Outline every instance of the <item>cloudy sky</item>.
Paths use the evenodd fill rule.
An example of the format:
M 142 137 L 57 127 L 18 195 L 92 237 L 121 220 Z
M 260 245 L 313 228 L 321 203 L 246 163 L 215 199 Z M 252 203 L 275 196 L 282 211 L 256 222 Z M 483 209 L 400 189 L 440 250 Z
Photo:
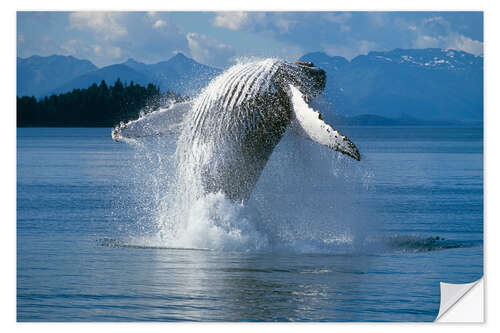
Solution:
M 330 55 L 339 55 L 350 59 L 358 55 L 373 51 L 391 50 L 395 48 L 422 48 L 435 47 L 461 50 L 477 55 L 483 55 L 483 16 L 481 12 L 17 12 L 17 55 L 24 58 L 34 55 L 45 56 L 55 54 L 69 55 L 90 60 L 99 67 L 121 62 L 131 58 L 147 63 L 152 63 L 165 60 L 180 52 L 204 64 L 223 68 L 235 62 L 238 58 L 257 56 L 272 56 L 294 61 L 307 52 L 322 51 Z

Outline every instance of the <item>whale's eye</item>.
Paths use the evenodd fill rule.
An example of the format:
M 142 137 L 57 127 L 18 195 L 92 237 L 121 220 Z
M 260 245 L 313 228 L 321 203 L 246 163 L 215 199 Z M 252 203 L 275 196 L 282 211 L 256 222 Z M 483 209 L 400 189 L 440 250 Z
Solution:
M 294 64 L 299 65 L 305 66 L 308 67 L 314 67 L 313 63 L 311 62 L 307 62 L 298 61 L 294 62 Z

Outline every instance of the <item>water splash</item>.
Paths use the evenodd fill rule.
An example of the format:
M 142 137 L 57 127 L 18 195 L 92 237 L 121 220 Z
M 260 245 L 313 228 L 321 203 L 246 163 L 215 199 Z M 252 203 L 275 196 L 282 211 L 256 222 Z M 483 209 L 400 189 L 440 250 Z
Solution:
M 286 129 L 290 120 L 291 101 L 282 88 L 294 83 L 296 72 L 282 74 L 284 62 L 275 58 L 237 64 L 212 81 L 192 103 L 190 108 L 182 118 L 180 136 L 168 132 L 160 137 L 137 139 L 141 143 L 136 145 L 136 190 L 141 226 L 139 234 L 143 245 L 182 248 L 201 248 L 246 251 L 262 250 L 325 251 L 355 247 L 368 229 L 366 221 L 372 221 L 361 207 L 361 193 L 367 189 L 367 178 L 362 169 L 346 162 L 347 158 L 341 156 L 326 148 L 294 136 Z M 122 125 L 113 132 L 114 137 L 120 137 L 125 130 L 134 130 L 130 123 Z M 313 96 L 313 88 L 304 86 L 305 79 L 300 81 L 305 100 Z M 293 79 L 286 79 L 283 86 L 277 86 L 276 76 L 285 77 L 290 74 Z M 157 125 L 138 121 L 142 125 L 153 127 Z M 241 141 L 247 143 L 242 151 Z

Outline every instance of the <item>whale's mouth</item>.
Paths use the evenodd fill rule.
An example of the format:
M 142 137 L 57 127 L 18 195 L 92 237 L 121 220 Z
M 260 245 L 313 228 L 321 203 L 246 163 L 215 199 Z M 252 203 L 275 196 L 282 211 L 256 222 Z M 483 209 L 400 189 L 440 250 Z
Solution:
M 313 63 L 311 62 L 295 61 L 294 64 L 297 65 L 308 67 L 315 67 Z

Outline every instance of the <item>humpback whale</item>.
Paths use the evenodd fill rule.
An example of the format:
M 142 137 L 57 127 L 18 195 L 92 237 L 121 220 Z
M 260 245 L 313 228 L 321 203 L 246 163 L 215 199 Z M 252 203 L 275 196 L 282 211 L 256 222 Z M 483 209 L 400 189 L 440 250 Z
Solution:
M 113 140 L 120 141 L 175 132 L 179 133 L 176 154 L 179 172 L 184 181 L 199 186 L 205 194 L 222 192 L 226 197 L 236 202 L 247 202 L 274 148 L 278 144 L 288 127 L 296 134 L 323 145 L 359 161 L 360 153 L 354 144 L 345 136 L 322 120 L 321 114 L 308 106 L 308 102 L 320 94 L 324 89 L 326 81 L 326 72 L 310 63 L 301 62 L 291 63 L 277 59 L 267 59 L 234 65 L 216 78 L 193 100 L 177 104 L 148 114 L 128 123 L 117 126 L 112 132 Z

